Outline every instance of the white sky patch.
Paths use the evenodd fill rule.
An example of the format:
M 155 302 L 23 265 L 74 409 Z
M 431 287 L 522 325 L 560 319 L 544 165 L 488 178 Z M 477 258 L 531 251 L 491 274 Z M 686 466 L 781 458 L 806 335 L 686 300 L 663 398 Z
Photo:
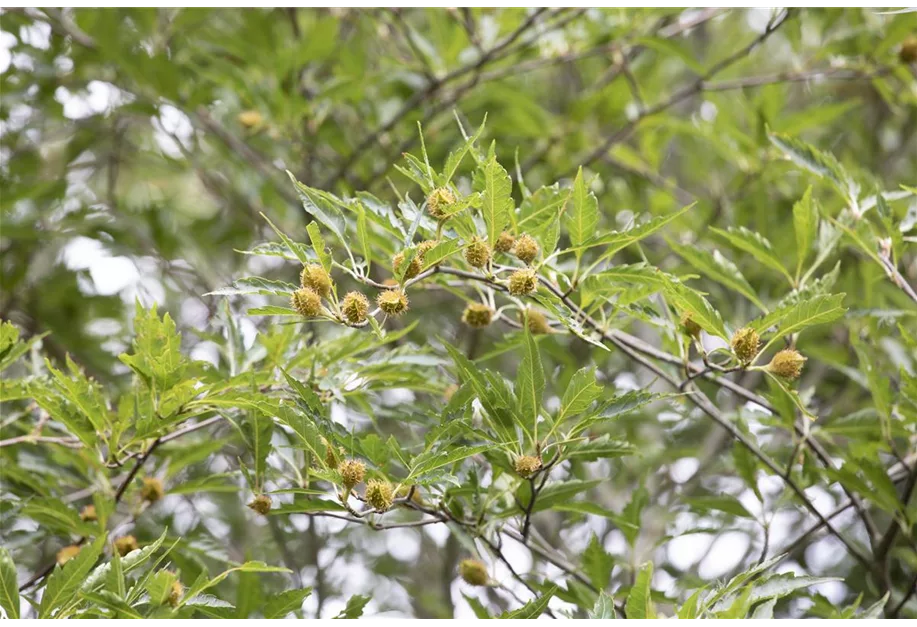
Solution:
M 173 158 L 179 158 L 183 155 L 181 148 L 190 149 L 190 139 L 193 133 L 193 127 L 188 116 L 173 106 L 165 104 L 159 107 L 159 115 L 151 118 L 154 129 L 154 138 L 161 149 L 169 156 Z
M 750 544 L 748 536 L 741 532 L 726 532 L 718 537 L 711 548 L 710 552 L 703 560 L 698 569 L 698 574 L 705 579 L 717 579 L 724 576 L 732 570 L 739 566 Z
M 92 279 L 94 293 L 102 295 L 113 295 L 136 283 L 140 278 L 140 274 L 134 262 L 130 258 L 121 256 L 112 256 L 104 247 L 102 243 L 96 240 L 80 236 L 75 238 L 64 247 L 61 254 L 62 260 L 67 267 L 72 270 L 88 270 Z
M 73 92 L 62 86 L 55 89 L 55 99 L 64 106 L 64 116 L 70 119 L 81 119 L 108 112 L 115 108 L 132 101 L 133 97 L 119 89 L 112 84 L 104 81 L 92 80 L 87 86 L 86 90 L 79 92 Z
M 668 543 L 666 548 L 669 561 L 676 568 L 680 570 L 689 570 L 707 553 L 714 539 L 708 534 L 702 534 L 701 533 L 684 535 L 674 538 Z
M 699 467 L 699 461 L 695 458 L 681 458 L 670 465 L 669 470 L 669 474 L 673 481 L 680 484 L 689 480 L 697 471 Z

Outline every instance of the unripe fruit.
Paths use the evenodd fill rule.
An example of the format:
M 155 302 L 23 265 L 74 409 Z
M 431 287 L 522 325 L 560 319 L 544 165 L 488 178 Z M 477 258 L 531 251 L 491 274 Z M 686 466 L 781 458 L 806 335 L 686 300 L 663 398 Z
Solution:
M 514 463 L 515 471 L 523 478 L 527 478 L 532 476 L 542 468 L 542 460 L 540 456 L 531 456 L 525 455 L 517 458 Z
M 517 258 L 529 265 L 537 256 L 540 249 L 536 240 L 527 234 L 524 234 L 516 239 L 513 251 Z
M 472 267 L 479 268 L 483 268 L 490 261 L 491 255 L 490 249 L 487 243 L 479 238 L 475 237 L 468 246 L 464 249 L 464 258 Z
M 404 278 L 409 279 L 413 278 L 421 272 L 423 261 L 422 255 L 418 250 L 404 272 Z M 405 258 L 405 252 L 401 252 L 393 256 L 392 263 L 394 272 L 398 274 Z
M 375 509 L 380 512 L 387 511 L 392 505 L 394 497 L 392 485 L 386 481 L 374 479 L 368 482 L 366 488 L 364 497 L 369 504 Z
M 681 317 L 680 322 L 682 329 L 686 334 L 695 338 L 699 338 L 702 328 L 693 319 L 692 315 L 688 312 L 684 312 Z
M 114 547 L 122 557 L 139 548 L 136 538 L 132 535 L 127 535 L 117 538 L 114 542 Z
M 177 606 L 184 592 L 184 588 L 180 581 L 175 580 L 172 584 L 168 600 L 169 605 L 173 607 Z
M 153 477 L 144 477 L 141 492 L 141 497 L 148 502 L 153 503 L 163 498 L 165 492 L 163 484 L 160 479 Z
M 78 555 L 81 549 L 80 545 L 71 545 L 60 549 L 56 555 L 56 561 L 58 565 L 63 565 L 71 559 Z
M 905 64 L 912 64 L 917 62 L 917 37 L 912 36 L 903 42 L 899 51 L 899 60 Z
M 253 500 L 246 505 L 254 511 L 262 515 L 266 515 L 270 512 L 272 504 L 272 500 L 269 495 L 261 494 L 255 496 Z
M 539 311 L 532 309 L 528 309 L 526 313 L 526 322 L 529 332 L 534 335 L 546 334 L 551 332 L 551 329 L 545 316 Z
M 735 332 L 731 341 L 732 350 L 741 363 L 746 364 L 751 362 L 757 354 L 760 342 L 759 334 L 753 328 L 742 328 Z
M 528 294 L 534 291 L 537 283 L 536 276 L 536 272 L 531 269 L 527 268 L 517 270 L 510 275 L 508 283 L 508 290 L 511 295 L 520 296 Z
M 480 561 L 472 559 L 464 559 L 459 566 L 459 572 L 462 579 L 468 584 L 476 586 L 486 586 L 490 579 L 485 565 Z
M 344 317 L 349 324 L 358 324 L 364 322 L 367 318 L 369 310 L 369 302 L 365 295 L 356 291 L 350 291 L 344 298 L 341 305 L 341 310 Z
M 292 308 L 298 312 L 301 316 L 308 318 L 318 317 L 322 313 L 323 309 L 320 295 L 310 288 L 301 288 L 292 294 L 291 301 Z
M 776 375 L 789 380 L 797 379 L 800 375 L 804 364 L 807 359 L 797 351 L 790 349 L 785 349 L 776 353 L 767 367 L 768 371 Z
M 407 311 L 409 302 L 406 295 L 402 289 L 394 289 L 381 292 L 377 298 L 377 304 L 382 311 L 387 315 L 398 316 Z
M 301 273 L 301 283 L 302 287 L 311 289 L 322 297 L 327 298 L 330 294 L 332 286 L 332 282 L 330 276 L 322 266 L 318 264 L 311 264 L 304 267 Z
M 515 241 L 515 237 L 507 231 L 503 231 L 498 237 L 496 242 L 494 244 L 494 250 L 498 252 L 505 253 L 509 252 L 513 248 Z
M 346 490 L 350 490 L 355 486 L 363 481 L 365 474 L 365 464 L 359 460 L 350 459 L 344 461 L 339 465 L 338 469 L 342 477 L 343 483 Z
M 442 187 L 433 190 L 427 198 L 427 209 L 430 216 L 438 220 L 444 219 L 448 217 L 450 212 L 449 210 L 456 200 L 454 193 L 447 187 Z
M 263 121 L 263 116 L 257 110 L 247 110 L 239 113 L 237 118 L 240 124 L 248 128 L 260 126 Z
M 491 323 L 494 311 L 486 305 L 478 303 L 469 303 L 466 307 L 463 314 L 462 321 L 469 326 L 475 328 L 480 328 L 488 326 Z
M 96 509 L 94 505 L 87 505 L 80 511 L 80 517 L 82 521 L 92 522 L 97 520 L 97 516 Z

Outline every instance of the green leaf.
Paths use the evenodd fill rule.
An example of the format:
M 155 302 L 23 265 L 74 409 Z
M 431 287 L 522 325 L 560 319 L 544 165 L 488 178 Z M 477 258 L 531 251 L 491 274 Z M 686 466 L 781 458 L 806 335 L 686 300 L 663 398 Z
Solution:
M 273 222 L 262 213 L 261 216 L 275 232 L 289 251 L 304 265 L 308 264 L 310 260 L 302 246 L 296 244 L 286 235 L 273 224 Z
M 823 152 L 807 143 L 786 135 L 774 133 L 769 133 L 769 140 L 797 165 L 821 177 L 827 178 L 845 198 L 851 201 L 855 201 L 858 188 L 834 156 L 829 153 Z
M 453 178 L 457 172 L 458 168 L 465 157 L 482 134 L 486 126 L 487 115 L 485 114 L 484 118 L 478 129 L 472 136 L 467 138 L 463 144 L 458 148 L 450 152 L 445 163 L 440 184 L 447 185 Z
M 417 456 L 411 461 L 412 466 L 408 476 L 403 482 L 408 483 L 438 469 L 492 449 L 493 445 L 488 445 L 448 447 L 444 450 L 438 451 L 428 451 Z
M 711 231 L 726 240 L 736 248 L 751 255 L 762 264 L 782 274 L 792 285 L 793 279 L 773 250 L 771 243 L 761 234 L 742 227 L 731 227 L 726 230 L 710 227 Z
M 8 618 L 17 619 L 20 617 L 20 604 L 17 579 L 17 571 L 9 551 L 4 547 L 0 547 L 0 605 L 5 611 Z
M 582 556 L 583 570 L 597 590 L 604 590 L 609 583 L 612 571 L 614 567 L 614 559 L 605 549 L 597 535 L 594 532 L 590 541 Z
M 547 608 L 550 600 L 554 595 L 559 587 L 553 585 L 541 596 L 527 603 L 519 609 L 505 612 L 498 617 L 501 619 L 534 619 L 539 617 Z
M 605 247 L 598 260 L 605 260 L 624 248 L 643 239 L 656 232 L 692 208 L 693 204 L 665 216 L 658 216 L 624 231 L 615 231 L 595 236 L 580 245 L 568 248 L 565 252 L 575 252 L 595 247 Z
M 539 493 L 532 511 L 537 512 L 551 509 L 554 505 L 569 502 L 572 497 L 580 493 L 590 489 L 601 483 L 603 480 L 568 480 L 562 482 L 549 484 Z M 527 488 L 527 484 L 523 484 L 522 488 Z
M 694 321 L 706 331 L 725 340 L 730 340 L 720 315 L 700 293 L 680 283 L 670 282 L 666 287 L 666 293 L 677 308 L 681 311 L 689 313 Z
M 557 420 L 561 422 L 568 417 L 582 413 L 602 394 L 603 389 L 596 381 L 595 368 L 584 367 L 574 374 L 565 390 Z
M 625 609 L 625 613 L 628 619 L 650 619 L 655 618 L 655 610 L 651 598 L 651 587 L 653 568 L 652 563 L 647 563 L 642 566 L 630 591 L 626 600 Z
M 187 363 L 180 353 L 181 337 L 172 318 L 166 312 L 160 320 L 155 303 L 149 310 L 143 308 L 138 301 L 136 305 L 136 314 L 134 320 L 135 337 L 132 346 L 134 351 L 130 354 L 123 353 L 118 357 L 128 366 L 153 390 L 162 391 L 172 387 L 182 381 Z
M 525 340 L 522 347 L 523 355 L 517 374 L 515 391 L 519 404 L 519 412 L 528 432 L 534 435 L 545 386 L 545 377 L 537 344 L 530 332 L 526 330 L 524 334 Z
M 326 272 L 330 274 L 332 267 L 332 260 L 331 256 L 328 252 L 318 224 L 311 221 L 307 227 L 307 231 L 314 252 L 321 265 Z
M 690 497 L 684 500 L 695 510 L 703 513 L 712 510 L 721 511 L 734 516 L 751 519 L 755 517 L 740 503 L 736 497 L 726 494 L 720 495 L 713 495 Z
M 606 592 L 602 591 L 597 598 L 594 606 L 588 614 L 588 619 L 618 619 L 614 605 L 614 600 Z
M 370 230 L 367 221 L 366 210 L 362 203 L 356 201 L 357 213 L 357 231 L 363 257 L 366 265 L 365 272 L 369 274 L 372 264 L 372 246 L 370 240 Z
M 265 601 L 263 613 L 266 619 L 276 619 L 281 618 L 293 612 L 300 610 L 304 601 L 312 592 L 312 587 L 298 589 L 288 590 L 275 594 L 269 596 Z
M 754 289 L 748 282 L 734 263 L 724 257 L 716 250 L 712 253 L 695 246 L 683 246 L 669 241 L 670 247 L 696 269 L 710 278 L 741 294 L 765 312 L 767 310 L 756 294 Z
M 297 285 L 283 281 L 265 279 L 260 277 L 247 277 L 233 281 L 231 285 L 205 294 L 205 296 L 214 295 L 228 296 L 233 295 L 249 295 L 253 294 L 264 295 L 280 295 L 289 296 L 299 288 Z
M 797 264 L 796 275 L 800 276 L 802 267 L 816 239 L 818 231 L 818 207 L 812 197 L 812 189 L 810 185 L 801 200 L 794 204 L 793 211 L 793 220 L 796 244 Z
M 788 308 L 777 316 L 772 317 L 766 316 L 761 322 L 759 328 L 766 329 L 776 325 L 778 329 L 768 342 L 764 350 L 783 337 L 798 332 L 815 325 L 829 323 L 842 317 L 848 310 L 840 305 L 847 294 L 841 294 L 821 296 L 804 301 Z
M 572 209 L 564 212 L 564 219 L 570 239 L 571 246 L 578 247 L 594 236 L 599 217 L 597 200 L 594 194 L 587 189 L 581 166 L 574 181 L 572 196 Z M 576 254 L 581 255 L 583 250 L 578 250 Z
M 50 576 L 44 589 L 38 611 L 38 618 L 51 618 L 55 611 L 62 608 L 73 600 L 78 593 L 82 584 L 101 554 L 106 538 L 104 534 L 96 539 L 92 544 L 84 545 L 78 554 L 62 566 L 57 566 Z
M 371 599 L 371 596 L 354 595 L 349 598 L 344 609 L 336 616 L 333 618 L 340 619 L 355 619 L 360 618 L 363 614 L 365 607 Z
M 505 169 L 498 163 L 495 156 L 491 156 L 487 162 L 482 166 L 482 181 L 480 190 L 482 194 L 482 205 L 481 210 L 487 231 L 487 239 L 491 246 L 502 231 L 510 221 L 510 215 L 513 210 L 513 203 L 511 195 L 512 185 L 511 180 Z

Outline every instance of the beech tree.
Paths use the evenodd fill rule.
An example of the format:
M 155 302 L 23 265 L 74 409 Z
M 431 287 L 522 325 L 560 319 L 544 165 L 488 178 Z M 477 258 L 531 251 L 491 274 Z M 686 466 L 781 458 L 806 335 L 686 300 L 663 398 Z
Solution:
M 917 324 L 917 132 L 917 16 L 904 10 L 328 9 L 3 9 L 2 183 L 0 385 L 0 611 L 10 618 L 244 618 L 400 616 L 506 618 L 887 618 L 917 616 Z

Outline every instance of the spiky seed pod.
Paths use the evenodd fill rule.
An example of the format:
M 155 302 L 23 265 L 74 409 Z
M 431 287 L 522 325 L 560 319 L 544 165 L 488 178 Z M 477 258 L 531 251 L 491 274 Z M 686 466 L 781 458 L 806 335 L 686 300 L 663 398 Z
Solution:
M 490 260 L 491 256 L 491 252 L 487 243 L 476 236 L 464 250 L 464 258 L 472 267 L 479 268 L 483 268 Z
M 321 441 L 326 448 L 325 459 L 325 465 L 330 468 L 336 468 L 339 462 L 336 454 L 335 447 L 325 438 L 321 436 Z
M 161 480 L 155 477 L 144 477 L 141 492 L 141 497 L 146 501 L 152 503 L 162 499 L 165 494 L 164 486 Z
M 318 264 L 309 264 L 302 269 L 301 276 L 301 283 L 302 287 L 311 289 L 325 299 L 331 294 L 332 282 L 330 276 L 322 266 Z
M 87 505 L 80 511 L 80 519 L 88 522 L 92 522 L 97 520 L 97 514 L 96 509 L 94 505 Z
M 418 255 L 422 256 L 440 243 L 438 240 L 425 240 L 418 245 Z
M 518 475 L 523 478 L 527 478 L 533 475 L 542 468 L 542 460 L 540 456 L 531 456 L 525 455 L 517 458 L 514 463 L 514 467 Z
M 508 283 L 508 290 L 511 295 L 520 296 L 528 294 L 534 291 L 537 285 L 536 272 L 532 269 L 527 268 L 517 270 L 510 275 Z
M 760 342 L 759 334 L 753 328 L 741 328 L 735 332 L 731 340 L 732 350 L 741 363 L 746 364 L 750 363 L 757 354 Z
M 917 37 L 910 37 L 902 43 L 899 52 L 899 60 L 904 64 L 912 64 L 917 62 Z
M 263 117 L 260 112 L 253 110 L 249 110 L 239 113 L 237 118 L 239 123 L 247 128 L 253 128 L 261 125 L 263 121 Z
M 341 312 L 349 324 L 360 324 L 366 320 L 369 310 L 369 302 L 365 295 L 356 291 L 350 291 L 344 298 L 341 304 Z
M 692 316 L 689 312 L 684 312 L 680 319 L 680 324 L 682 329 L 686 334 L 695 338 L 699 338 L 702 329 L 694 320 Z
M 509 252 L 513 248 L 515 241 L 515 237 L 507 231 L 502 231 L 494 244 L 494 249 L 496 252 L 505 253 Z
M 387 481 L 374 479 L 369 481 L 367 484 L 364 497 L 369 504 L 375 509 L 381 512 L 387 511 L 392 505 L 394 497 L 393 488 L 391 484 Z
M 546 334 L 551 332 L 551 329 L 545 316 L 540 311 L 533 309 L 528 309 L 526 313 L 526 323 L 530 333 L 534 335 Z
M 455 195 L 451 189 L 447 187 L 441 187 L 433 190 L 427 198 L 427 209 L 430 216 L 437 220 L 441 220 L 449 217 L 450 212 L 450 208 L 456 201 Z
M 344 461 L 339 465 L 338 469 L 341 474 L 345 489 L 349 490 L 358 484 L 362 482 L 365 476 L 365 464 L 359 460 L 349 459 Z
M 404 313 L 408 308 L 409 302 L 407 297 L 403 290 L 399 289 L 382 291 L 377 298 L 377 304 L 382 311 L 387 315 L 398 316 Z
M 169 605 L 173 607 L 177 606 L 184 592 L 184 588 L 180 581 L 176 579 L 172 584 L 169 595 L 168 600 Z
M 270 512 L 272 504 L 272 500 L 269 495 L 262 494 L 258 494 L 246 505 L 251 509 L 261 515 L 266 515 Z
M 125 556 L 131 552 L 138 549 L 138 543 L 136 539 L 133 535 L 127 535 L 117 538 L 114 542 L 114 547 L 118 552 L 121 557 Z
M 776 353 L 767 367 L 768 371 L 776 375 L 789 380 L 795 380 L 800 376 L 804 363 L 808 359 L 796 351 L 791 349 L 785 349 Z
M 301 316 L 308 318 L 318 317 L 322 313 L 323 309 L 320 296 L 317 292 L 310 288 L 301 288 L 292 294 L 291 301 L 292 308 L 298 312 Z
M 529 265 L 538 255 L 540 248 L 536 240 L 527 234 L 524 234 L 516 239 L 513 251 L 517 258 Z
M 423 265 L 423 256 L 418 250 L 413 257 L 404 272 L 404 279 L 410 279 L 415 277 L 421 272 Z M 405 258 L 405 252 L 401 252 L 393 256 L 392 262 L 394 272 L 398 274 Z
M 80 553 L 81 546 L 77 545 L 69 545 L 59 550 L 56 556 L 56 563 L 61 566 Z
M 476 559 L 466 559 L 459 563 L 459 571 L 461 578 L 467 583 L 474 586 L 486 586 L 490 579 L 485 564 Z
M 491 322 L 493 317 L 493 311 L 489 306 L 479 303 L 469 303 L 465 309 L 461 320 L 467 325 L 474 328 L 480 328 L 488 326 Z

